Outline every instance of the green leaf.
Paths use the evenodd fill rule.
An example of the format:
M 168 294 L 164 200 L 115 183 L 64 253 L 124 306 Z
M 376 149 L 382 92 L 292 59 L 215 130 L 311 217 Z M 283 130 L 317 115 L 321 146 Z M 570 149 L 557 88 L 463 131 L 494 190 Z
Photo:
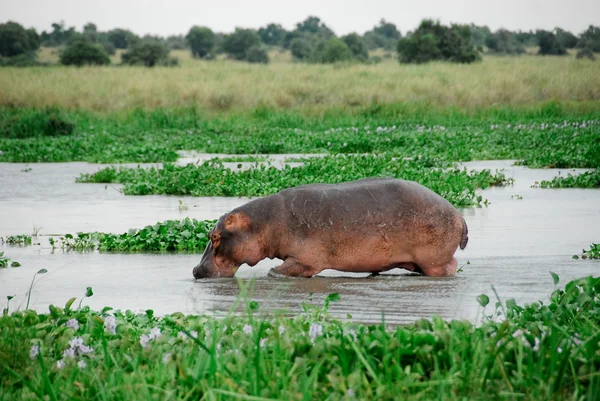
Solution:
M 339 293 L 331 293 L 326 297 L 326 301 L 332 302 L 336 302 L 340 300 L 340 296 Z
M 485 308 L 489 303 L 489 297 L 483 293 L 476 298 L 478 302 L 481 306 Z
M 48 270 L 44 268 L 42 269 L 41 269 L 35 274 L 44 274 L 48 272 Z
M 15 295 L 11 296 L 7 296 L 7 300 L 9 301 L 15 297 Z
M 559 277 L 556 273 L 552 272 L 550 272 L 550 273 L 552 277 L 554 282 L 554 286 L 557 286 L 559 282 Z
M 86 290 L 85 297 L 89 297 L 93 296 L 93 292 L 92 287 L 87 287 Z
M 76 299 L 76 297 L 74 297 L 70 299 L 66 302 L 65 306 L 65 310 L 69 310 L 71 306 L 74 302 Z
M 21 267 L 21 264 L 18 262 L 17 261 L 13 261 L 11 264 L 11 267 Z

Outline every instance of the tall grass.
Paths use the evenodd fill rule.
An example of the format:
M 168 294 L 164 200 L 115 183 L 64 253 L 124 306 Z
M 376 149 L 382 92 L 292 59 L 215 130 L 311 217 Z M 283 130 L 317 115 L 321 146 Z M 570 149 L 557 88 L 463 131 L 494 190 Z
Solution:
M 224 60 L 210 61 L 187 60 L 178 68 L 157 67 L 151 69 L 140 67 L 65 67 L 5 68 L 0 70 L 0 106 L 29 106 L 33 107 L 56 106 L 62 109 L 78 109 L 98 111 L 126 110 L 133 108 L 147 109 L 196 106 L 201 109 L 221 112 L 269 107 L 280 109 L 320 109 L 332 107 L 356 107 L 379 103 L 408 103 L 423 104 L 429 107 L 454 107 L 466 110 L 504 106 L 531 106 L 550 101 L 575 102 L 591 102 L 596 111 L 600 100 L 600 62 L 577 60 L 571 57 L 540 57 L 536 56 L 504 57 L 487 56 L 481 63 L 469 65 L 453 65 L 445 63 L 433 63 L 426 65 L 401 65 L 391 59 L 376 65 L 310 65 L 280 61 L 267 65 L 255 65 Z

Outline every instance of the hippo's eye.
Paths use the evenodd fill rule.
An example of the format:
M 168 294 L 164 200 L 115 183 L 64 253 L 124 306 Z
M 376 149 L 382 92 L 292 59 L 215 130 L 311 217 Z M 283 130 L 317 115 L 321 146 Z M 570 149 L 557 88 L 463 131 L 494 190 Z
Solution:
M 218 239 L 218 235 L 216 234 L 212 234 L 211 239 L 216 241 Z

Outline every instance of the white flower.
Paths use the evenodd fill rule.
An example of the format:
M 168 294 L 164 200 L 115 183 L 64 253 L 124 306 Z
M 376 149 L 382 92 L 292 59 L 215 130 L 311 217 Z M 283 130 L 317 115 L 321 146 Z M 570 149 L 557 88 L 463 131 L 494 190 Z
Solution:
M 357 334 L 355 330 L 354 329 L 350 329 L 349 331 L 348 329 L 348 334 L 352 336 L 355 342 L 356 340 L 357 342 Z
M 260 348 L 263 348 L 265 346 L 267 339 L 268 338 L 262 338 L 260 341 Z
M 63 368 L 65 364 L 63 360 L 59 360 L 58 362 L 57 360 L 56 366 L 58 369 L 62 369 Z
M 347 397 L 352 398 L 356 397 L 355 396 L 355 393 L 353 389 L 351 388 L 349 388 L 346 393 Z
M 540 347 L 540 344 L 541 342 L 536 336 L 534 340 L 535 342 L 533 348 L 534 351 L 539 351 Z
M 178 334 L 178 337 L 183 339 L 185 340 L 190 338 L 198 338 L 198 333 L 195 331 L 191 331 L 190 330 L 189 335 L 182 331 L 181 330 Z
M 63 358 L 68 359 L 76 358 L 75 357 L 75 348 L 69 348 L 63 352 Z
M 315 342 L 316 337 L 322 335 L 322 325 L 321 325 L 317 323 L 312 323 L 309 328 L 309 335 L 311 338 L 311 342 Z
M 253 330 L 252 326 L 248 325 L 250 324 L 245 324 L 243 328 L 244 333 L 248 334 L 252 334 Z
M 190 330 L 190 335 L 191 337 L 196 339 L 198 338 L 198 334 L 197 332 L 192 330 L 191 332 Z
M 116 334 L 116 319 L 114 316 L 110 315 L 105 317 L 104 322 L 104 327 L 108 332 L 112 334 Z
M 82 338 L 80 337 L 76 337 L 69 341 L 69 346 L 74 349 L 75 349 L 83 345 L 84 343 Z
M 87 364 L 84 359 L 80 360 L 77 364 L 77 365 L 80 369 L 84 369 L 87 365 Z
M 150 340 L 149 336 L 145 334 L 142 334 L 140 338 L 140 343 L 143 348 L 146 348 Z
M 149 335 L 148 336 L 150 340 L 153 340 L 158 338 L 161 336 L 161 332 L 160 328 L 156 327 L 154 328 L 152 328 Z
M 77 320 L 73 318 L 74 319 L 71 319 L 66 322 L 66 326 L 76 331 L 79 329 L 79 324 Z
M 30 357 L 31 359 L 35 359 L 38 355 L 40 351 L 40 347 L 39 344 L 35 344 L 34 346 L 33 344 L 30 350 Z
M 281 335 L 286 332 L 286 330 L 285 326 L 281 325 L 278 327 L 278 331 L 280 335 Z
M 579 338 L 577 336 L 573 336 L 572 341 L 573 339 L 573 343 L 577 346 L 579 346 L 583 344 L 585 342 L 583 341 Z
M 79 354 L 88 354 L 93 352 L 95 350 L 91 347 L 86 345 L 81 345 L 78 349 Z
M 169 352 L 168 352 L 163 355 L 162 362 L 163 364 L 167 364 L 171 361 L 172 357 L 172 354 Z

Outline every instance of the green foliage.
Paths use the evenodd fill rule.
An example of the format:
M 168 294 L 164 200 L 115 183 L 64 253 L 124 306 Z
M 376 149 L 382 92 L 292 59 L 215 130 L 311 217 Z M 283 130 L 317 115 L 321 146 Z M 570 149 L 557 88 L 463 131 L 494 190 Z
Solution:
M 592 243 L 589 250 L 582 250 L 582 254 L 581 258 L 584 259 L 600 259 L 600 243 L 596 244 Z
M 212 220 L 202 221 L 187 218 L 183 220 L 169 220 L 144 227 L 140 229 L 131 229 L 121 234 L 114 234 L 97 232 L 87 233 L 67 234 L 57 239 L 51 238 L 50 242 L 52 247 L 72 251 L 81 251 L 98 250 L 102 252 L 149 252 L 182 251 L 191 252 L 204 250 L 208 242 L 208 233 L 217 221 Z
M 76 28 L 72 26 L 65 30 L 65 25 L 62 21 L 58 23 L 52 23 L 52 32 L 49 33 L 44 30 L 40 36 L 42 44 L 49 47 L 55 47 L 69 43 L 72 37 L 76 33 L 75 29 Z
M 10 245 L 26 246 L 32 244 L 32 237 L 28 235 L 10 235 L 12 236 L 8 236 L 5 238 L 0 238 L 0 242 Z
M 593 52 L 600 52 L 600 27 L 596 26 L 590 25 L 587 30 L 580 35 L 580 39 L 577 45 L 578 48 L 589 48 Z
M 570 174 L 566 177 L 557 176 L 550 181 L 543 180 L 540 184 L 540 188 L 600 188 L 600 167 L 594 170 L 575 175 Z
M 351 53 L 353 58 L 359 61 L 364 62 L 368 60 L 369 56 L 367 46 L 365 42 L 357 33 L 352 33 L 341 38 L 345 42 Z
M 269 61 L 267 50 L 259 46 L 252 46 L 248 51 L 246 55 L 246 61 L 250 63 L 258 63 L 267 64 Z
M 485 26 L 478 26 L 474 24 L 470 25 L 471 36 L 471 40 L 475 47 L 480 47 L 487 46 L 486 43 L 489 37 L 492 36 L 492 32 L 490 31 L 489 27 Z
M 54 108 L 48 108 L 39 110 L 35 109 L 26 110 L 25 112 L 19 112 L 9 109 L 0 114 L 0 137 L 9 138 L 25 138 L 41 136 L 66 136 L 73 133 L 75 126 L 68 118 L 65 114 Z
M 474 191 L 494 185 L 502 185 L 508 181 L 501 173 L 493 174 L 488 170 L 476 173 L 454 168 L 441 169 L 438 167 L 449 167 L 447 163 L 439 165 L 431 160 L 404 160 L 383 154 L 376 156 L 371 155 L 351 156 L 329 156 L 304 160 L 304 164 L 297 167 L 286 166 L 282 169 L 270 166 L 258 165 L 242 171 L 228 169 L 217 159 L 207 161 L 200 165 L 191 164 L 183 167 L 167 164 L 162 168 L 138 169 L 108 167 L 92 175 L 82 174 L 76 181 L 87 183 L 125 183 L 123 191 L 129 195 L 147 195 L 154 194 L 208 196 L 262 196 L 272 194 L 289 187 L 314 183 L 327 183 L 331 184 L 371 177 L 394 177 L 419 182 L 458 206 L 479 205 L 484 200 Z
M 304 61 L 308 61 L 312 56 L 313 50 L 313 45 L 311 41 L 305 38 L 294 38 L 290 43 L 290 50 L 293 56 L 297 60 Z
M 566 49 L 572 49 L 576 47 L 579 41 L 579 39 L 575 35 L 568 31 L 564 30 L 560 28 L 555 28 L 554 32 L 560 45 Z
M 453 24 L 449 27 L 441 25 L 439 21 L 427 20 L 422 21 L 419 27 L 410 35 L 400 40 L 397 48 L 400 62 L 407 63 L 423 63 L 437 60 L 441 60 L 459 63 L 470 63 L 481 60 L 481 57 L 471 41 L 471 32 L 469 26 Z
M 27 30 L 21 25 L 15 22 L 9 21 L 0 25 L 0 56 L 5 57 L 12 57 L 34 52 L 40 47 L 40 39 L 37 33 L 32 29 Z
M 351 51 L 343 40 L 335 37 L 330 38 L 330 39 L 320 42 L 315 49 L 310 60 L 319 63 L 334 63 L 338 62 L 349 61 L 352 57 Z
M 297 23 L 296 28 L 296 32 L 303 33 L 316 36 L 322 39 L 327 39 L 335 36 L 332 30 L 323 22 L 318 17 L 314 16 L 310 16 L 301 22 Z
M 110 64 L 110 60 L 103 46 L 91 43 L 85 40 L 76 40 L 60 53 L 60 62 L 64 65 L 73 65 L 77 66 L 90 65 L 106 65 Z
M 130 31 L 125 29 L 118 28 L 112 30 L 107 33 L 107 40 L 117 49 L 125 49 L 129 48 L 140 40 L 139 37 Z
M 284 38 L 287 32 L 280 24 L 271 23 L 264 27 L 259 28 L 258 33 L 262 41 L 265 45 L 274 46 L 279 46 L 283 45 Z
M 171 62 L 169 58 L 169 50 L 167 46 L 160 41 L 152 39 L 145 39 L 139 41 L 132 45 L 126 52 L 121 55 L 122 64 L 135 65 L 142 65 L 146 67 L 153 67 L 157 65 L 171 66 Z
M 552 32 L 541 30 L 539 30 L 535 33 L 538 41 L 539 49 L 539 55 L 566 55 L 567 51 L 560 42 L 555 34 Z
M 377 26 L 376 26 L 371 30 L 364 33 L 363 38 L 366 46 L 370 49 L 376 49 L 380 48 L 386 50 L 394 50 L 397 46 L 397 41 L 401 38 L 401 34 L 393 23 L 388 22 L 382 19 Z
M 479 324 L 458 320 L 446 321 L 438 317 L 420 320 L 405 326 L 390 327 L 383 323 L 371 325 L 339 320 L 329 314 L 328 305 L 340 298 L 335 294 L 328 295 L 323 306 L 303 303 L 304 313 L 291 317 L 281 313 L 272 316 L 259 314 L 260 304 L 242 296 L 239 302 L 246 311 L 222 316 L 170 314 L 159 317 L 151 310 L 140 313 L 105 308 L 94 312 L 88 306 L 73 310 L 71 299 L 64 308 L 51 305 L 48 313 L 40 314 L 30 310 L 13 312 L 0 318 L 0 390 L 7 401 L 31 398 L 67 400 L 89 400 L 101 393 L 116 399 L 158 399 L 169 393 L 169 399 L 252 400 L 283 399 L 375 399 L 382 400 L 404 399 L 411 401 L 434 399 L 444 401 L 460 399 L 502 401 L 511 398 L 538 401 L 553 399 L 596 400 L 599 394 L 600 381 L 595 373 L 600 360 L 597 349 L 599 327 L 600 279 L 589 277 L 569 282 L 563 289 L 555 289 L 547 305 L 542 302 L 519 306 L 513 299 L 497 306 L 492 316 L 507 314 L 501 319 L 488 318 Z M 248 286 L 240 283 L 242 294 Z
M 209 59 L 214 58 L 215 34 L 210 28 L 204 27 L 194 26 L 189 31 L 185 38 L 189 44 L 194 58 Z
M 0 252 L 0 268 L 15 267 L 20 267 L 21 265 L 19 262 L 15 261 L 11 261 L 11 259 L 6 256 L 4 256 L 4 252 Z
M 593 51 L 588 47 L 584 47 L 586 48 L 579 49 L 576 55 L 577 60 L 578 59 L 588 59 L 593 61 L 597 59 Z
M 485 44 L 491 53 L 506 54 L 521 54 L 525 53 L 525 50 L 521 43 L 517 41 L 513 33 L 507 30 L 501 29 L 490 35 L 486 38 Z
M 260 36 L 258 34 L 255 30 L 249 29 L 236 28 L 234 32 L 225 36 L 222 45 L 223 50 L 232 58 L 236 60 L 247 60 L 248 50 L 256 46 L 260 46 L 261 42 Z

